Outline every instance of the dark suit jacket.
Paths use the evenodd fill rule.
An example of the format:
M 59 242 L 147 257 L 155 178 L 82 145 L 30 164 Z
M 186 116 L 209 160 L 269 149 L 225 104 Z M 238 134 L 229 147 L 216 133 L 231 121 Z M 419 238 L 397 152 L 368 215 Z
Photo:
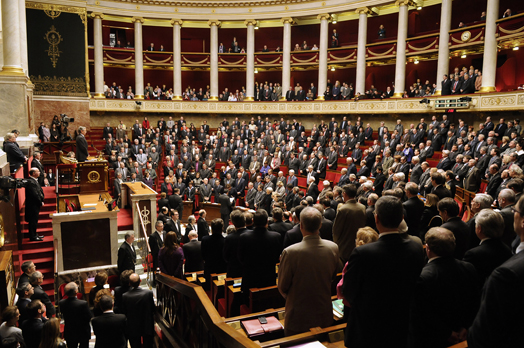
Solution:
M 135 271 L 136 254 L 125 240 L 119 248 L 118 253 L 118 269 L 121 274 L 125 270 L 131 270 Z
M 84 136 L 79 134 L 76 138 L 76 159 L 80 162 L 85 162 L 88 156 L 88 145 L 86 140 Z
M 56 313 L 55 308 L 46 292 L 40 287 L 42 286 L 34 286 L 34 293 L 31 297 L 31 300 L 34 300 L 39 299 L 46 307 L 46 316 L 49 318 L 53 316 Z
M 214 234 L 206 236 L 202 239 L 201 246 L 201 251 L 202 257 L 204 261 L 204 272 L 206 280 L 210 282 L 210 275 L 216 273 L 225 273 L 227 270 L 227 266 L 223 254 L 225 239 L 220 232 L 220 234 Z
M 272 286 L 276 284 L 276 272 L 275 267 L 279 260 L 282 249 L 281 236 L 276 232 L 272 232 L 262 227 L 255 227 L 254 231 L 247 231 L 241 234 L 239 238 L 238 254 L 239 260 L 242 265 L 242 283 L 241 287 L 245 300 L 249 298 L 249 289 L 257 287 L 258 288 Z
M 124 314 L 104 313 L 103 314 L 92 319 L 91 323 L 92 323 L 94 333 L 96 337 L 95 348 L 127 348 L 127 341 L 125 335 L 127 318 Z
M 316 202 L 319 194 L 319 192 L 317 184 L 313 183 L 309 185 L 306 196 L 310 196 L 313 198 L 314 202 Z
M 524 290 L 522 279 L 524 279 L 524 252 L 520 252 L 519 254 L 515 255 L 499 267 L 495 269 L 486 282 L 483 290 L 481 304 L 480 308 L 474 321 L 468 332 L 468 347 L 474 348 L 481 347 L 520 347 L 524 341 L 524 333 L 522 329 L 523 322 L 522 315 L 524 308 L 524 303 L 517 300 Z
M 420 230 L 420 221 L 422 214 L 424 210 L 424 203 L 417 197 L 411 197 L 402 204 L 406 212 L 407 216 L 404 216 L 404 219 L 408 227 L 408 233 L 413 236 L 419 236 Z
M 447 80 L 441 82 L 442 89 L 441 90 L 441 95 L 451 95 L 451 80 L 447 79 Z
M 511 249 L 503 243 L 501 239 L 487 239 L 478 246 L 467 251 L 464 256 L 464 261 L 471 263 L 476 269 L 478 273 L 481 286 L 483 286 L 486 280 L 494 270 L 509 259 L 512 255 Z
M 461 328 L 469 328 L 476 314 L 480 298 L 480 290 L 476 270 L 471 264 L 448 257 L 441 257 L 433 260 L 426 264 L 420 275 L 415 293 L 415 300 L 411 312 L 409 346 L 414 348 L 427 347 L 449 347 L 448 339 L 453 331 L 457 331 Z
M 283 249 L 284 249 L 291 245 L 302 242 L 303 236 L 300 229 L 300 224 L 296 224 L 294 227 L 286 232 L 283 242 Z
M 123 294 L 129 291 L 130 287 L 129 286 L 125 286 L 121 285 L 123 286 L 117 286 L 114 290 L 114 312 L 120 314 L 122 314 L 122 298 Z
M 227 264 L 227 277 L 242 277 L 242 266 L 238 257 L 238 246 L 240 235 L 251 230 L 245 228 L 241 228 L 226 236 L 224 244 L 223 253 L 223 257 Z
M 383 235 L 376 242 L 361 246 L 353 250 L 348 262 L 343 284 L 343 295 L 351 306 L 348 316 L 348 322 L 345 337 L 346 347 L 405 347 L 407 342 L 409 315 L 409 308 L 417 280 L 423 266 L 424 258 L 422 246 L 413 241 L 403 238 L 398 234 Z M 377 321 L 377 314 L 383 319 Z M 389 291 L 382 291 L 385 287 Z
M 133 288 L 126 292 L 122 297 L 122 310 L 127 319 L 127 337 L 148 336 L 153 335 L 154 331 L 154 318 L 155 306 L 152 291 L 137 287 L 139 288 Z
M 223 194 L 218 197 L 218 202 L 220 205 L 220 211 L 221 215 L 228 215 L 231 213 L 232 209 L 232 204 L 228 195 L 224 194 Z
M 179 212 L 179 216 L 182 217 L 183 207 L 183 201 L 180 195 L 175 194 L 168 196 L 168 200 L 170 209 L 174 209 L 178 211 Z M 180 193 L 183 194 L 183 192 Z
M 26 348 L 38 348 L 40 344 L 41 340 L 42 332 L 44 324 L 42 319 L 29 319 L 20 325 L 23 335 Z
M 204 270 L 204 262 L 202 256 L 201 245 L 201 241 L 194 239 L 187 243 L 183 244 L 183 250 L 186 261 L 185 264 L 185 272 L 187 273 L 200 271 Z
M 90 321 L 92 316 L 88 305 L 86 301 L 80 300 L 75 297 L 64 299 L 59 302 L 60 311 L 62 314 L 65 321 L 64 334 L 64 338 L 68 341 L 72 341 L 76 342 L 87 341 L 91 338 L 91 332 Z
M 198 240 L 202 240 L 203 238 L 204 237 L 209 235 L 209 227 L 207 221 L 201 217 L 200 217 L 197 222 L 198 238 Z
M 464 256 L 465 253 L 468 249 L 469 241 L 469 237 L 468 228 L 465 222 L 464 222 L 458 217 L 454 217 L 449 219 L 444 223 L 440 226 L 449 230 L 454 234 L 456 241 L 456 246 L 454 256 L 457 259 L 461 260 Z
M 153 272 L 154 270 L 155 272 L 158 267 L 158 255 L 160 250 L 164 245 L 164 244 L 161 237 L 159 233 L 163 233 L 155 230 L 156 231 L 152 232 L 149 238 L 148 242 L 151 250 L 151 254 L 153 259 Z

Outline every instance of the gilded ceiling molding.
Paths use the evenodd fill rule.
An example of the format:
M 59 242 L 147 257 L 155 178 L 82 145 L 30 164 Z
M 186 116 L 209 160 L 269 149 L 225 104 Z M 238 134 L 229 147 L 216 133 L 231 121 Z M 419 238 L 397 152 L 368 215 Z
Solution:
M 176 24 L 180 26 L 182 26 L 184 22 L 182 21 L 184 20 L 178 19 L 172 19 L 171 22 L 172 25 L 176 25 Z
M 400 6 L 414 6 L 417 4 L 412 0 L 398 0 L 395 2 L 395 6 L 399 7 Z
M 258 22 L 257 20 L 253 19 L 248 19 L 244 21 L 244 25 L 249 26 L 249 25 L 256 26 Z
M 145 19 L 141 17 L 132 17 L 131 20 L 132 23 L 139 22 L 142 24 L 146 21 L 143 20 Z
M 289 17 L 285 17 L 281 19 L 281 21 L 283 24 L 290 23 L 291 25 L 296 24 L 296 22 L 294 18 Z
M 322 13 L 317 16 L 317 19 L 322 21 L 323 20 L 330 20 L 331 18 L 330 14 L 326 13 Z
M 90 16 L 93 18 L 97 18 L 104 19 L 104 14 L 102 13 L 96 12 L 92 12 Z
M 355 14 L 356 13 L 360 15 L 361 14 L 369 14 L 367 15 L 376 14 L 370 8 L 366 7 L 360 7 L 355 10 Z

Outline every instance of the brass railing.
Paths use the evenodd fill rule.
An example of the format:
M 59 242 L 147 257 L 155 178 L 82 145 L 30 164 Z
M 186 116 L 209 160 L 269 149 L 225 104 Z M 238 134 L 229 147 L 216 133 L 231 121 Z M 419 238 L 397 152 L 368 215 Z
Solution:
M 144 270 L 146 273 L 146 281 L 149 287 L 151 288 L 153 284 L 154 279 L 153 278 L 153 271 L 151 268 L 152 259 L 150 263 L 149 257 L 151 254 L 151 250 L 148 241 L 147 231 L 144 224 L 143 219 L 140 213 L 139 203 L 135 202 L 136 213 L 138 216 L 140 221 L 139 232 L 139 236 L 137 242 L 138 249 L 143 263 L 145 265 Z

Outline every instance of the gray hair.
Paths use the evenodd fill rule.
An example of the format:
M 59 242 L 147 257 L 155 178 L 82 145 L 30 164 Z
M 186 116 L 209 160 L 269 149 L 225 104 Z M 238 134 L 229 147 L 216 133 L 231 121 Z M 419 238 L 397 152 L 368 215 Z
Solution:
M 82 126 L 79 126 L 78 129 L 78 133 L 82 133 L 81 132 L 86 130 L 86 127 Z
M 42 273 L 38 271 L 36 271 L 29 276 L 29 281 L 31 284 L 35 284 L 37 281 L 39 279 L 43 277 Z
M 490 208 L 494 200 L 490 195 L 486 194 L 478 194 L 473 198 L 473 202 L 474 201 L 480 205 L 480 208 L 481 210 L 485 209 Z
M 191 222 L 195 222 L 196 220 L 195 216 L 194 215 L 190 215 L 188 218 L 188 221 Z
M 15 136 L 13 133 L 7 133 L 5 137 L 5 140 L 10 140 L 16 137 Z
M 486 237 L 493 238 L 499 238 L 502 236 L 504 229 L 504 221 L 500 213 L 494 211 L 490 209 L 484 209 L 475 217 L 475 221 L 476 225 L 481 227 L 481 231 Z
M 130 232 L 126 232 L 125 236 L 125 240 L 129 239 L 129 238 L 134 236 L 134 232 L 132 231 L 128 231 Z

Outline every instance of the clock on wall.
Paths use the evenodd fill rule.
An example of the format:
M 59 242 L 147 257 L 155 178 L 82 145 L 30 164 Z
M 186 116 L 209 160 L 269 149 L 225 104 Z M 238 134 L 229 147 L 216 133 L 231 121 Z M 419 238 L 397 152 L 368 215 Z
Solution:
M 470 40 L 471 38 L 471 32 L 469 31 L 464 31 L 461 35 L 461 40 L 464 42 L 466 42 Z

